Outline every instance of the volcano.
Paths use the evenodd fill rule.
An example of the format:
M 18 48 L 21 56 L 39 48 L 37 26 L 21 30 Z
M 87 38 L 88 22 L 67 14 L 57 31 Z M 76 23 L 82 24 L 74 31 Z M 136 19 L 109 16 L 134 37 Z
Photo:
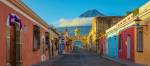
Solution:
M 89 10 L 80 15 L 79 17 L 91 17 L 100 16 L 104 16 L 104 14 L 103 14 L 97 10 L 95 9 L 91 9 L 93 10 Z

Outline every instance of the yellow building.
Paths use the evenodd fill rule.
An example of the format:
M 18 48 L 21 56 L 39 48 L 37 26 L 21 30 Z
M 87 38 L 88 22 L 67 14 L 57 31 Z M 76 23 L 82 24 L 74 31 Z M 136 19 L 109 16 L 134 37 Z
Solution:
M 139 8 L 139 15 L 137 17 L 141 19 L 140 24 L 141 26 L 142 24 L 142 29 L 140 29 L 140 31 L 137 30 L 137 34 L 138 32 L 140 33 L 141 31 L 141 35 L 139 34 L 140 35 L 136 34 L 139 35 L 135 37 L 139 39 L 135 41 L 136 45 L 135 43 L 136 47 L 135 52 L 135 62 L 137 63 L 144 64 L 150 66 L 150 2 L 147 3 L 143 6 Z
M 92 26 L 87 38 L 88 38 L 89 41 L 93 41 L 90 43 L 90 42 L 87 43 L 91 44 L 92 43 L 92 46 L 94 49 L 95 50 L 99 53 L 99 37 L 105 33 L 105 30 L 109 28 L 115 24 L 122 19 L 123 19 L 123 16 L 96 16 L 98 17 L 94 17 L 94 19 L 92 21 Z
M 58 55 L 58 50 L 59 38 L 59 34 L 54 28 L 50 27 L 49 28 L 49 36 L 50 42 L 50 46 L 49 51 L 50 49 L 49 53 L 49 57 L 53 57 Z
M 92 22 L 91 30 L 90 31 L 87 37 L 87 41 L 89 48 L 94 49 L 92 50 L 96 50 L 96 17 L 95 17 Z

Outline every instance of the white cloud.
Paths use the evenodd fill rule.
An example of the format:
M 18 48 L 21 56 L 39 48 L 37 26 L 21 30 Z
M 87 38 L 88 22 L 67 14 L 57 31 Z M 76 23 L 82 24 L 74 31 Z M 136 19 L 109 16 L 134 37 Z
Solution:
M 92 19 L 94 18 L 82 18 L 68 19 L 63 19 L 63 18 L 59 20 L 59 24 L 58 27 L 66 27 L 79 26 L 84 26 L 91 25 Z

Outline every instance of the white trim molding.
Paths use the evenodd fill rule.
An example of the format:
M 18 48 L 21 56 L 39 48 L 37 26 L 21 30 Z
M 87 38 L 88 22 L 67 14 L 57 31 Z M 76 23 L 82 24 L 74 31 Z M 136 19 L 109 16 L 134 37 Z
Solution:
M 33 22 L 33 25 L 35 23 L 40 26 L 45 30 L 48 31 L 48 28 L 45 27 L 32 18 L 30 18 L 32 17 L 28 15 L 22 11 L 14 5 L 7 0 L 0 0 L 0 2 L 4 3 L 5 4 L 19 13 Z

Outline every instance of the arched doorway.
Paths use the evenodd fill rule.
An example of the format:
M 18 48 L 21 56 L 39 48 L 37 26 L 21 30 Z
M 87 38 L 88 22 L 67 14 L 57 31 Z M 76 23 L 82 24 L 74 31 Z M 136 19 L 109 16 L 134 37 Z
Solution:
M 20 37 L 20 33 L 22 26 L 20 19 L 18 19 L 18 17 L 16 15 L 12 14 L 10 14 L 8 18 L 9 18 L 8 22 L 7 23 L 7 33 L 6 38 L 7 36 L 7 41 L 6 48 L 7 52 L 6 56 L 7 54 L 6 59 L 7 59 L 6 62 L 7 62 L 6 66 L 22 66 L 21 57 L 21 48 Z
M 130 35 L 128 35 L 127 40 L 127 59 L 130 59 L 131 57 L 131 39 Z
M 74 46 L 73 50 L 77 50 L 77 51 L 82 48 L 83 48 L 83 43 L 79 40 L 75 40 L 73 43 L 73 48 Z
M 18 25 L 14 23 L 11 27 L 10 32 L 11 30 L 10 35 L 10 62 L 11 66 L 16 66 L 17 62 L 16 64 L 17 60 L 18 59 L 20 58 L 16 57 L 19 55 L 19 47 L 16 47 L 19 45 L 16 45 L 20 43 L 20 31 Z
M 46 52 L 45 48 L 46 50 L 45 43 L 45 36 L 42 36 L 41 40 L 42 42 L 41 55 L 41 61 L 43 61 L 41 62 L 46 61 Z

